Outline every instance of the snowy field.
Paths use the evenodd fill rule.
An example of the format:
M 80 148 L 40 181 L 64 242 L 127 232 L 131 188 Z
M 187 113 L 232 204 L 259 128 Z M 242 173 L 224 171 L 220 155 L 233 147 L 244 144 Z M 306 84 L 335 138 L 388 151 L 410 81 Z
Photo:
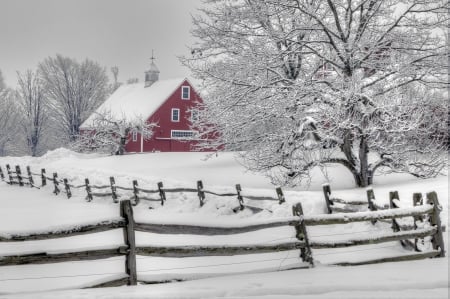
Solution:
M 190 278 L 196 280 L 155 285 L 81 290 L 75 288 L 124 276 L 124 258 L 50 264 L 0 267 L 0 298 L 271 298 L 330 298 L 448 298 L 448 258 L 347 267 L 332 266 L 338 262 L 367 260 L 409 253 L 397 241 L 379 244 L 337 249 L 312 250 L 316 268 L 278 271 L 289 267 L 301 265 L 298 251 L 225 257 L 163 258 L 138 256 L 138 275 L 147 279 Z M 206 161 L 203 153 L 161 153 L 128 155 L 121 157 L 83 155 L 60 149 L 39 158 L 23 157 L 0 157 L 0 164 L 4 170 L 5 164 L 27 166 L 37 173 L 43 166 L 49 175 L 56 170 L 60 178 L 67 178 L 76 184 L 88 177 L 93 184 L 107 184 L 111 175 L 115 176 L 117 185 L 130 187 L 132 179 L 137 179 L 141 187 L 154 189 L 158 181 L 163 181 L 166 188 L 179 187 L 194 188 L 197 180 L 203 180 L 205 189 L 220 192 L 234 191 L 234 184 L 241 183 L 244 194 L 276 197 L 275 188 L 266 177 L 246 172 L 230 153 L 219 154 Z M 0 234 L 56 230 L 62 227 L 104 220 L 119 216 L 119 207 L 109 199 L 96 199 L 89 203 L 84 200 L 84 189 L 74 190 L 74 195 L 69 201 L 64 194 L 53 195 L 51 185 L 40 190 L 7 185 L 0 181 Z M 235 214 L 231 210 L 238 205 L 236 198 L 219 198 L 207 195 L 205 205 L 199 208 L 197 194 L 168 194 L 167 201 L 163 207 L 156 203 L 141 203 L 134 209 L 136 221 L 147 221 L 218 225 L 263 221 L 291 216 L 291 205 L 301 201 L 306 215 L 323 214 L 326 210 L 321 186 L 326 180 L 318 174 L 309 187 L 284 190 L 287 204 L 279 205 L 275 202 L 251 203 L 265 210 L 255 214 L 248 210 Z M 162 235 L 136 232 L 137 245 L 179 245 L 268 244 L 293 240 L 295 232 L 290 226 L 227 236 Z M 0 243 L 0 255 L 68 252 L 77 249 L 96 249 L 121 245 L 123 241 L 121 229 L 107 232 L 45 241 Z M 403 205 L 412 205 L 412 193 L 436 191 L 443 209 L 441 214 L 442 222 L 448 226 L 448 176 L 425 180 L 419 180 L 406 175 L 391 175 L 375 178 L 374 190 L 377 201 L 380 205 L 388 203 L 388 191 L 398 191 Z M 391 230 L 389 223 L 354 223 L 350 224 L 308 228 L 309 238 L 317 240 L 338 240 Z M 365 189 L 353 189 L 350 174 L 336 167 L 330 171 L 331 185 L 334 195 L 347 199 L 365 199 Z M 443 238 L 448 249 L 448 232 Z

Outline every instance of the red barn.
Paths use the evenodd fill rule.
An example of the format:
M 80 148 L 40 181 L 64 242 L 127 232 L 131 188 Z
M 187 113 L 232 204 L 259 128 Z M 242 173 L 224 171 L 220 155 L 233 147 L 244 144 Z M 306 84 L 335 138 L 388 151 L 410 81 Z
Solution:
M 150 123 L 155 123 L 159 126 L 154 129 L 153 137 L 148 140 L 143 140 L 139 133 L 130 134 L 125 150 L 129 152 L 150 152 L 154 151 L 171 152 L 185 152 L 193 150 L 192 146 L 196 143 L 195 136 L 196 132 L 190 129 L 191 121 L 198 116 L 196 106 L 203 101 L 190 82 L 185 78 L 165 80 L 159 80 L 159 71 L 152 61 L 150 70 L 145 73 L 145 83 L 140 83 L 121 85 L 83 124 L 80 130 L 96 130 L 90 124 L 97 113 L 107 112 L 113 116 L 122 119 L 130 119 L 138 117 L 145 119 Z

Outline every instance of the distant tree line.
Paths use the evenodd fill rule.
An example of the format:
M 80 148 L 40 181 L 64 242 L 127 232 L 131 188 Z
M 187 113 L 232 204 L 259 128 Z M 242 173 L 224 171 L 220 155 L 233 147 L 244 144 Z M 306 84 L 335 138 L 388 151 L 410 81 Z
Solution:
M 7 87 L 0 70 L 0 155 L 27 155 L 38 156 L 51 149 L 70 145 L 77 139 L 80 133 L 80 126 L 111 93 L 120 86 L 118 79 L 118 67 L 111 68 L 114 81 L 110 83 L 107 73 L 106 68 L 89 59 L 81 61 L 58 54 L 54 57 L 49 57 L 40 62 L 35 70 L 29 70 L 17 73 L 17 88 Z

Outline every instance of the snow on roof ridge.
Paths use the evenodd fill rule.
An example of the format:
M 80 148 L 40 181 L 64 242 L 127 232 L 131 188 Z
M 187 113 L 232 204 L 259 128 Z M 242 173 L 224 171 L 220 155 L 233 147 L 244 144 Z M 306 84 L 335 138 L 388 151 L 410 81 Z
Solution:
M 91 128 L 96 114 L 108 112 L 113 117 L 120 119 L 124 118 L 131 119 L 138 117 L 146 119 L 152 115 L 184 81 L 191 82 L 185 77 L 181 77 L 172 79 L 158 80 L 149 87 L 145 87 L 145 82 L 141 82 L 121 85 L 100 107 L 82 123 L 81 128 Z

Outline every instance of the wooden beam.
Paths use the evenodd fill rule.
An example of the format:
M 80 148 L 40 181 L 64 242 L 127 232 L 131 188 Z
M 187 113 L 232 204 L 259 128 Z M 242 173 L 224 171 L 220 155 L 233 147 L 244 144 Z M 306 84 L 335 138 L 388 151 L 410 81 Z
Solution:
M 439 250 L 440 252 L 439 257 L 445 257 L 445 247 L 442 232 L 440 214 L 441 209 L 442 211 L 442 206 L 438 203 L 437 193 L 433 191 L 434 192 L 427 193 L 426 196 L 427 200 L 427 204 L 432 205 L 433 207 L 433 212 L 430 217 L 429 221 L 432 226 L 437 229 L 437 233 L 432 237 L 432 245 L 434 250 Z
M 423 205 L 425 206 L 406 208 L 391 210 L 384 210 L 372 212 L 358 212 L 346 214 L 333 214 L 329 215 L 325 214 L 324 215 L 306 216 L 304 218 L 305 223 L 307 226 L 312 225 L 323 225 L 340 224 L 344 224 L 354 222 L 361 222 L 365 221 L 378 220 L 416 216 L 425 214 L 429 214 L 433 211 L 433 207 L 430 205 Z
M 354 266 L 372 264 L 383 263 L 388 262 L 392 262 L 407 261 L 431 258 L 435 257 L 439 255 L 439 251 L 431 251 L 429 252 L 417 253 L 413 254 L 401 255 L 403 256 L 389 257 L 376 259 L 357 262 L 346 262 L 336 263 L 332 265 L 345 266 Z
M 300 221 L 290 220 L 283 220 L 285 221 L 280 221 L 257 224 L 238 227 L 217 227 L 189 225 L 173 224 L 161 224 L 139 223 L 135 223 L 135 231 L 148 232 L 162 234 L 184 234 L 207 235 L 226 235 L 243 233 L 269 228 L 298 224 Z
M 135 230 L 132 206 L 130 200 L 120 201 L 120 211 L 121 217 L 125 218 L 126 224 L 123 230 L 124 240 L 127 247 L 126 254 L 125 270 L 128 275 L 128 285 L 137 285 L 136 255 L 135 234 Z
M 81 261 L 102 259 L 124 255 L 120 252 L 120 248 L 115 248 L 95 250 L 90 250 L 77 252 L 63 253 L 46 253 L 46 252 L 31 254 L 24 255 L 20 255 L 0 256 L 0 266 L 8 266 L 28 264 L 44 264 L 64 262 L 73 261 Z
M 106 231 L 123 227 L 125 226 L 125 222 L 122 218 L 110 221 L 104 221 L 97 223 L 88 224 L 58 229 L 57 231 L 37 233 L 14 234 L 3 236 L 0 235 L 0 242 L 16 242 L 20 241 L 43 240 L 61 238 L 73 236 L 78 235 L 88 234 Z
M 180 258 L 185 257 L 215 256 L 227 256 L 247 254 L 266 253 L 299 249 L 305 246 L 305 242 L 288 242 L 288 243 L 261 245 L 248 245 L 226 246 L 228 245 L 220 246 L 147 246 L 140 246 L 136 248 L 136 253 L 139 255 L 149 256 L 168 257 Z
M 334 203 L 330 200 L 331 190 L 330 185 L 328 184 L 324 184 L 323 187 L 323 191 L 326 204 L 328 214 L 331 214 L 332 212 L 331 208 L 330 208 L 333 204 Z
M 365 238 L 353 239 L 341 241 L 334 241 L 326 242 L 316 241 L 310 240 L 310 246 L 315 249 L 330 248 L 338 248 L 354 246 L 359 245 L 376 244 L 386 242 L 402 240 L 416 238 L 421 238 L 432 235 L 436 234 L 437 230 L 435 227 L 431 227 L 414 231 L 398 232 L 390 233 L 382 235 L 376 236 L 370 236 Z

